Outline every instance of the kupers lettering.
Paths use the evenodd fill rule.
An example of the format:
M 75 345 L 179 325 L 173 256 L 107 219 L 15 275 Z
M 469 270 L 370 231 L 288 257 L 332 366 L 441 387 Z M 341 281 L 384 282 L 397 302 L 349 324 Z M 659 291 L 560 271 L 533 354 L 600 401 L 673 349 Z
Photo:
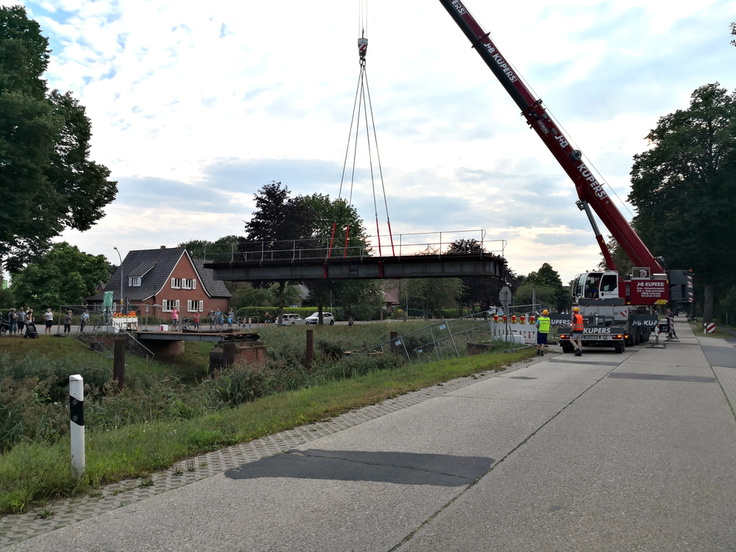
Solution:
M 511 69 L 500 54 L 497 53 L 492 56 L 498 65 L 511 82 L 517 82 L 518 78 Z
M 594 193 L 598 198 L 603 199 L 607 198 L 607 194 L 595 177 L 590 171 L 584 163 L 580 163 L 577 167 L 581 175 L 589 184 Z
M 453 6 L 459 14 L 460 15 L 465 15 L 468 11 L 464 8 L 459 0 L 453 0 L 452 3 Z

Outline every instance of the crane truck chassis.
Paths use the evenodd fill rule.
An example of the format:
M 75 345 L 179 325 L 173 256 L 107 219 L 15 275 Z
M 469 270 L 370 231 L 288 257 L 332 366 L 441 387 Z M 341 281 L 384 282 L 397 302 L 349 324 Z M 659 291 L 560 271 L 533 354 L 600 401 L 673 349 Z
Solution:
M 581 299 L 579 307 L 584 321 L 584 330 L 582 338 L 583 347 L 613 347 L 616 353 L 624 353 L 626 346 L 632 346 L 648 341 L 652 332 L 658 324 L 658 315 L 646 312 L 646 309 L 622 305 L 619 299 L 603 299 L 597 300 Z M 551 317 L 551 324 L 557 326 L 557 335 L 563 352 L 568 353 L 573 351 L 573 344 L 569 341 L 571 334 L 570 316 L 557 316 Z

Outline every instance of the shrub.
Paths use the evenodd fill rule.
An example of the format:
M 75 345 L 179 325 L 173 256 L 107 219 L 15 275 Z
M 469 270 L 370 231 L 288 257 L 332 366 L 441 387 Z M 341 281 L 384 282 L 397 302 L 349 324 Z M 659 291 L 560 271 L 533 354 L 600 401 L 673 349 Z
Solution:
M 231 406 L 236 406 L 243 403 L 252 401 L 265 394 L 266 386 L 266 378 L 263 373 L 244 366 L 235 366 L 222 371 L 217 372 L 208 384 L 213 388 L 215 396 L 224 403 Z

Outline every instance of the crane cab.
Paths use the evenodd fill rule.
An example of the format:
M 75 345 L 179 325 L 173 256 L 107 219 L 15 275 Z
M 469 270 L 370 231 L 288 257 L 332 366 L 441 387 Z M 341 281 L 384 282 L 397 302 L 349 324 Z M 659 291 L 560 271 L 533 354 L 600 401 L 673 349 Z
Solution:
M 607 270 L 603 271 L 588 272 L 577 275 L 572 283 L 571 289 L 574 303 L 579 303 L 579 299 L 608 299 L 619 298 L 619 277 L 618 272 Z

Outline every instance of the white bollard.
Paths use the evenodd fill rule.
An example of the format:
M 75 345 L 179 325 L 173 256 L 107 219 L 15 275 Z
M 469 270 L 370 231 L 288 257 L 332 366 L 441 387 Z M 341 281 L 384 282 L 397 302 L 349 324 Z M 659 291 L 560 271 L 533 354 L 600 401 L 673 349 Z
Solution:
M 81 375 L 73 375 L 69 377 L 70 409 L 71 462 L 73 475 L 76 479 L 80 479 L 84 474 L 86 465 L 85 456 L 85 439 L 84 416 L 84 394 L 83 379 Z

